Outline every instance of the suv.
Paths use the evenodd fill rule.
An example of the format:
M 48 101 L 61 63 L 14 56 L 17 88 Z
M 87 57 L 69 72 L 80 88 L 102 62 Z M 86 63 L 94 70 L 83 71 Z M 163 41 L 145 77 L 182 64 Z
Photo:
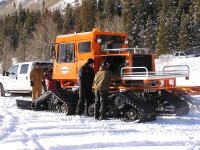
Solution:
M 30 72 L 34 66 L 35 63 L 38 62 L 39 62 L 41 66 L 44 70 L 44 72 L 47 70 L 49 65 L 53 63 L 51 62 L 38 61 L 35 61 L 31 62 L 25 62 L 14 64 L 13 67 L 12 65 L 6 73 L 4 70 L 2 75 L 0 75 L 0 96 L 5 96 L 5 93 L 31 93 L 32 89 L 30 85 Z

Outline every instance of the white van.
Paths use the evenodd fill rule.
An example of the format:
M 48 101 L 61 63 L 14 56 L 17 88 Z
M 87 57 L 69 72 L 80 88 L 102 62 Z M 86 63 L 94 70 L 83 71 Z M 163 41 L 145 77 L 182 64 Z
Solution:
M 5 93 L 29 93 L 33 90 L 32 89 L 30 85 L 30 72 L 34 66 L 35 63 L 38 62 L 39 62 L 44 71 L 45 72 L 48 68 L 49 65 L 53 63 L 52 62 L 38 61 L 35 61 L 31 62 L 25 62 L 14 64 L 13 67 L 12 65 L 6 73 L 4 70 L 2 75 L 0 75 L 0 96 L 5 96 Z

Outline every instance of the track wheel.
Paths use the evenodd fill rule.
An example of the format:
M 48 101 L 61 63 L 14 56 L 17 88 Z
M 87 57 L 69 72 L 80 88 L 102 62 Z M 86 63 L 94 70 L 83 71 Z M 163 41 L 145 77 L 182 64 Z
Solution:
M 53 111 L 53 105 L 50 103 L 48 103 L 48 109 L 49 111 Z
M 67 104 L 65 103 L 63 103 L 60 108 L 61 112 L 64 113 L 68 113 L 68 109 L 69 109 Z
M 54 104 L 53 106 L 53 110 L 57 112 L 61 112 L 61 105 L 57 103 L 58 104 Z
M 107 116 L 111 118 L 114 118 L 116 116 L 116 112 L 114 107 L 112 105 L 108 105 L 107 108 Z
M 94 106 L 96 105 L 92 104 L 91 104 L 88 109 L 88 115 L 91 117 L 95 116 L 94 115 Z
M 127 110 L 129 111 L 126 111 L 126 115 L 129 120 L 136 120 L 138 117 L 138 113 L 136 109 L 132 107 Z

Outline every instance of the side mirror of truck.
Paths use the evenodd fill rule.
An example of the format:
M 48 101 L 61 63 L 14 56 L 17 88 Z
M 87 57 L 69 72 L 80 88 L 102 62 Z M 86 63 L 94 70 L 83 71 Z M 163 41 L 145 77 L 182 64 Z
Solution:
M 53 44 L 51 44 L 50 49 L 50 58 L 54 59 L 55 57 L 55 45 Z
M 10 74 L 10 73 L 4 70 L 2 72 L 2 76 L 9 76 Z
M 4 69 L 2 72 L 2 76 L 5 76 L 6 75 L 6 71 Z
M 5 72 L 5 76 L 9 76 L 10 73 L 9 72 Z

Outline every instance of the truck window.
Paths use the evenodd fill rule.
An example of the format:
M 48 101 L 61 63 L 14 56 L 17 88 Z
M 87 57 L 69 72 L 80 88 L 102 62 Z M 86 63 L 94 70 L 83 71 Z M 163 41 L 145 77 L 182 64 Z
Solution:
M 8 73 L 12 75 L 16 75 L 19 67 L 19 65 L 15 65 L 11 67 L 8 71 Z
M 75 59 L 73 58 L 75 57 L 74 52 L 74 43 L 67 43 L 65 44 L 59 44 L 58 51 L 58 55 L 57 62 L 60 63 L 69 63 L 74 62 Z
M 28 71 L 29 64 L 23 64 L 21 65 L 20 74 L 26 74 Z
M 179 53 L 175 53 L 175 56 L 179 56 Z
M 186 56 L 185 53 L 181 52 L 180 55 L 181 56 Z
M 100 35 L 99 38 L 101 39 L 101 43 L 100 48 L 101 46 L 101 52 L 106 52 L 105 48 L 106 49 L 109 49 L 122 48 L 122 38 L 121 36 L 111 35 L 113 36 L 109 35 Z
M 78 49 L 79 53 L 87 53 L 91 51 L 91 42 L 79 42 L 78 45 Z

